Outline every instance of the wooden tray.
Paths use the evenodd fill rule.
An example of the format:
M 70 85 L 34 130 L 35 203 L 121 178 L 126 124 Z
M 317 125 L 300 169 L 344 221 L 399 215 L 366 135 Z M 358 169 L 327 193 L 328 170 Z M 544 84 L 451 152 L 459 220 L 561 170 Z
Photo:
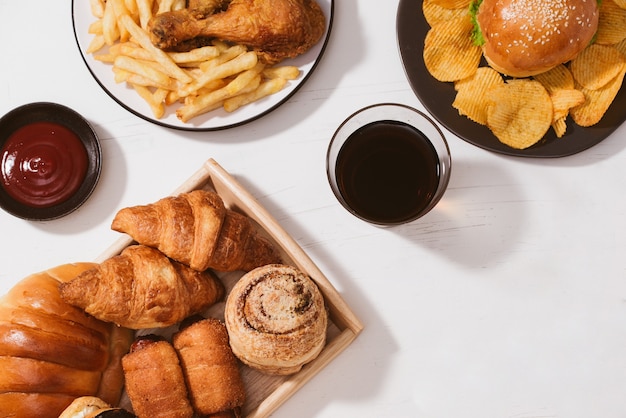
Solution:
M 241 372 L 247 389 L 247 399 L 243 409 L 243 416 L 250 418 L 258 418 L 267 417 L 346 348 L 350 345 L 364 327 L 330 282 L 294 240 L 288 235 L 271 215 L 229 174 L 214 159 L 208 159 L 197 172 L 171 194 L 175 195 L 197 189 L 213 190 L 221 196 L 227 207 L 247 215 L 255 221 L 261 233 L 271 240 L 281 252 L 285 263 L 295 266 L 310 276 L 316 283 L 324 296 L 326 305 L 329 311 L 329 321 L 326 346 L 318 357 L 296 374 L 288 376 L 278 376 L 266 375 L 241 364 Z M 134 241 L 128 235 L 122 234 L 120 239 L 99 256 L 96 262 L 100 262 L 118 254 Z M 244 272 L 218 273 L 224 283 L 228 293 L 237 280 L 242 276 Z M 224 302 L 210 308 L 204 315 L 224 319 Z M 137 334 L 158 333 L 167 337 L 176 330 L 175 326 L 168 329 L 150 330 L 141 330 Z M 128 399 L 124 395 L 121 406 L 131 409 Z

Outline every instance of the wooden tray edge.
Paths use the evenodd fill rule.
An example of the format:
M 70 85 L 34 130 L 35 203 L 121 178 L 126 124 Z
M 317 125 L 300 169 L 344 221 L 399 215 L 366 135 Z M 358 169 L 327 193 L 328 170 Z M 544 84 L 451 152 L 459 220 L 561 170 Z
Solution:
M 339 328 L 340 333 L 329 341 L 317 358 L 302 368 L 300 372 L 290 376 L 283 382 L 246 416 L 246 418 L 265 418 L 278 409 L 282 404 L 350 345 L 362 331 L 364 326 L 331 283 L 296 242 L 252 195 L 211 157 L 189 178 L 170 194 L 174 195 L 205 187 L 209 181 L 219 194 L 232 206 L 243 212 L 264 228 L 273 240 L 283 247 L 299 269 L 307 272 L 316 283 L 324 296 L 332 322 Z M 133 238 L 123 233 L 122 236 L 97 257 L 94 261 L 99 263 L 120 253 L 124 248 L 133 243 Z

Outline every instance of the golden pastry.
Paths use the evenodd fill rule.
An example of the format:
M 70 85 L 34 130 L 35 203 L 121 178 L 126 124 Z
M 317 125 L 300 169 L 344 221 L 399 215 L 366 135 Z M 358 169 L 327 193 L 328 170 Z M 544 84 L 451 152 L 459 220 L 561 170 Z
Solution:
M 209 318 L 194 322 L 190 325 L 182 327 L 180 331 L 173 335 L 172 344 L 178 353 L 187 385 L 190 400 L 195 411 L 201 415 L 210 415 L 220 412 L 234 410 L 241 407 L 245 400 L 245 390 L 243 381 L 240 375 L 238 363 L 229 345 L 228 333 L 224 324 L 217 319 Z
M 126 380 L 126 391 L 136 415 L 140 418 L 191 418 L 194 412 L 189 402 L 184 378 L 176 351 L 169 342 L 154 336 L 139 337 L 131 348 L 131 352 L 122 358 L 122 364 Z
M 257 268 L 244 275 L 235 285 L 227 299 L 225 310 L 225 320 L 234 354 L 243 362 L 251 367 L 270 374 L 290 374 L 298 372 L 302 366 L 316 358 L 325 345 L 327 324 L 328 319 L 323 297 L 314 281 L 294 267 L 274 264 Z
M 135 415 L 121 408 L 113 408 L 107 403 L 98 397 L 88 396 L 84 396 L 75 399 L 61 414 L 58 418 L 136 418 Z
M 223 298 L 225 290 L 220 280 L 211 271 L 199 272 L 168 258 L 156 249 L 135 244 L 124 249 L 120 255 L 111 258 L 81 274 L 71 281 L 60 286 L 60 292 L 63 299 L 69 303 L 79 307 L 97 318 L 129 328 L 136 329 L 165 327 L 178 323 L 188 316 L 199 313 Z
M 56 418 L 78 396 L 96 396 L 111 404 L 118 404 L 123 388 L 123 376 L 120 359 L 128 350 L 133 338 L 133 331 L 103 322 L 85 314 L 82 310 L 68 304 L 61 299 L 58 289 L 60 284 L 95 266 L 92 262 L 62 265 L 30 276 L 19 282 L 0 299 L 0 400 L 1 416 L 27 418 Z
M 226 208 L 220 196 L 212 192 L 201 190 L 196 190 L 173 197 L 167 197 L 151 204 L 120 209 L 112 223 L 112 229 L 130 235 L 137 243 L 157 248 L 169 257 L 200 271 L 210 268 L 221 271 L 249 270 L 262 265 L 279 262 L 280 258 L 275 249 L 270 242 L 258 234 L 249 218 Z

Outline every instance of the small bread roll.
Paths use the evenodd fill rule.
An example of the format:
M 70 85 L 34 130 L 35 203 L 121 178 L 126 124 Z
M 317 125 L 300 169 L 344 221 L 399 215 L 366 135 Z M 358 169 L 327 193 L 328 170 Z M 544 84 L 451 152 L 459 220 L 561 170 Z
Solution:
M 226 328 L 222 322 L 213 318 L 198 320 L 183 328 L 173 336 L 172 343 L 178 354 L 186 381 L 190 399 L 194 410 L 202 415 L 211 415 L 219 412 L 232 410 L 242 406 L 245 400 L 245 390 L 243 381 L 240 375 L 238 363 L 230 347 Z
M 75 399 L 59 416 L 59 418 L 82 418 L 93 412 L 110 407 L 110 405 L 98 397 L 90 396 L 84 396 Z
M 312 279 L 294 267 L 280 264 L 271 264 L 253 270 L 244 275 L 235 285 L 228 297 L 225 309 L 225 321 L 228 331 L 233 352 L 242 362 L 253 368 L 269 374 L 289 375 L 298 372 L 302 366 L 316 358 L 322 350 L 326 342 L 327 316 L 323 296 Z
M 193 410 L 187 397 L 187 390 L 177 354 L 172 345 L 168 341 L 152 336 L 147 337 L 140 337 L 131 347 L 131 351 L 121 359 L 126 381 L 126 390 L 134 411 L 139 418 L 192 418 Z
M 107 403 L 98 397 L 90 396 L 83 396 L 75 399 L 57 418 L 136 418 L 135 415 L 121 408 L 113 408 Z

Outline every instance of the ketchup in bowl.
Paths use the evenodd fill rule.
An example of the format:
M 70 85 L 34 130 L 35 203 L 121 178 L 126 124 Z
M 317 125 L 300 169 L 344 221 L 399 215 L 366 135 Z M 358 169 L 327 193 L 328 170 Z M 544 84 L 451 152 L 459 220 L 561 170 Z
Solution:
M 86 150 L 79 138 L 70 129 L 56 123 L 42 121 L 30 124 L 20 128 L 9 137 L 0 152 L 1 160 L 0 170 L 2 175 L 3 186 L 9 195 L 21 203 L 36 207 L 49 207 L 63 202 L 70 198 L 78 189 L 84 180 L 88 165 L 88 158 Z
M 96 135 L 87 121 L 74 111 L 62 105 L 42 102 L 25 105 L 17 108 L 0 118 L 0 204 L 7 212 L 22 218 L 36 220 L 47 220 L 64 216 L 79 207 L 90 195 L 99 179 L 101 163 L 101 150 Z

